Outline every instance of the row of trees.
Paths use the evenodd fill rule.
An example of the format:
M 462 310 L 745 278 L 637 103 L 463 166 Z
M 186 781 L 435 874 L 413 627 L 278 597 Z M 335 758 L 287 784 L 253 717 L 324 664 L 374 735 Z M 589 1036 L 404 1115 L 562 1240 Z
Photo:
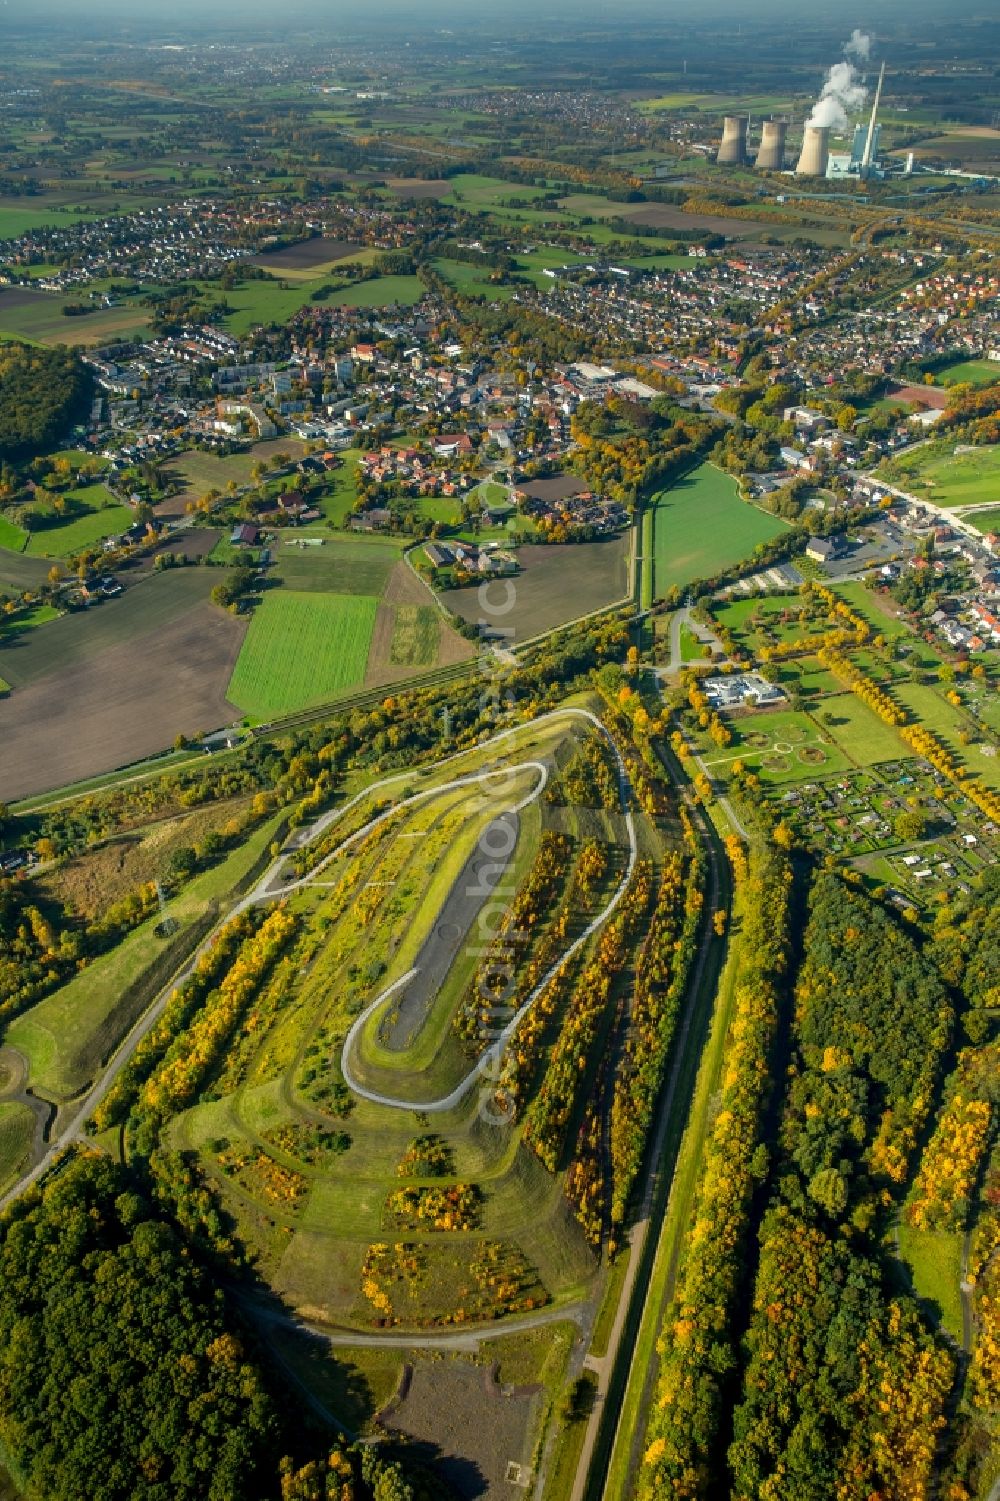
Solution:
M 639 860 L 618 909 L 601 931 L 596 951 L 579 976 L 563 1015 L 561 1029 L 545 1065 L 544 1077 L 528 1111 L 523 1141 L 531 1148 L 550 1172 L 557 1172 L 563 1157 L 567 1138 L 586 1077 L 586 1069 L 602 1018 L 606 1015 L 610 994 L 627 960 L 630 947 L 648 911 L 653 894 L 653 871 L 649 860 Z
M 787 963 L 792 869 L 782 853 L 763 843 L 753 845 L 738 897 L 743 917 L 739 971 L 717 1115 L 706 1141 L 683 1268 L 661 1336 L 662 1362 L 638 1494 L 645 1501 L 668 1494 L 681 1499 L 706 1495 L 718 1466 L 717 1447 L 725 1409 L 728 1382 L 737 1360 L 737 1297 L 744 1273 L 749 1213 L 754 1189 L 767 1167 L 766 1153 L 760 1145 L 761 1120 L 769 1094 L 769 1069 Z
M 638 959 L 628 1032 L 615 1077 L 611 1117 L 610 1143 L 612 1176 L 611 1219 L 616 1226 L 622 1223 L 641 1163 L 662 1082 L 680 1008 L 695 952 L 704 899 L 705 858 L 699 841 L 688 824 L 686 860 L 677 852 L 665 862 L 652 918 Z

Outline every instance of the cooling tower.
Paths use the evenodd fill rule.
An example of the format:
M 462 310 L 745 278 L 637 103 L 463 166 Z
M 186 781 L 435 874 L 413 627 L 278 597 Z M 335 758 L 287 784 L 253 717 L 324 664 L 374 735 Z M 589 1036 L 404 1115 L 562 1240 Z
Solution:
M 717 157 L 718 164 L 744 164 L 747 159 L 746 147 L 748 123 L 747 118 L 742 116 L 727 116 L 724 120 L 723 135 Z
M 826 126 L 814 126 L 806 125 L 800 156 L 795 170 L 797 175 L 820 177 L 825 176 L 829 155 L 829 144 L 830 128 Z
M 783 121 L 767 121 L 763 122 L 761 144 L 756 160 L 757 169 L 777 172 L 783 170 L 787 123 Z

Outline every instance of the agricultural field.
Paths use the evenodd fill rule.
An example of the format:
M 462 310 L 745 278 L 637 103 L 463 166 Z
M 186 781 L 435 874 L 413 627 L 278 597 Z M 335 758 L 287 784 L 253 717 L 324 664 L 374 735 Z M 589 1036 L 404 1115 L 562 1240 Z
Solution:
M 980 507 L 996 501 L 1000 495 L 1000 448 L 987 446 L 957 451 L 950 445 L 933 441 L 884 463 L 878 471 L 899 488 L 943 507 L 962 506 Z
M 673 586 L 681 587 L 749 556 L 757 545 L 779 534 L 787 524 L 740 499 L 735 480 L 706 462 L 668 488 L 657 493 L 649 504 L 653 518 L 653 598 L 660 598 Z M 644 557 L 647 544 L 644 529 Z
M 289 588 L 267 593 L 254 614 L 226 694 L 245 713 L 259 719 L 269 719 L 315 704 L 330 701 L 363 683 L 375 622 L 377 599 L 364 594 L 336 595 L 320 592 L 302 592 Z
M 72 317 L 63 314 L 64 295 L 17 287 L 0 287 L 0 338 L 22 339 L 29 343 L 97 345 L 132 334 L 141 336 L 148 328 L 148 313 L 137 306 L 125 305 L 99 308 L 85 315 Z
M 598 542 L 563 546 L 525 545 L 516 552 L 521 571 L 516 577 L 448 591 L 440 596 L 446 607 L 468 623 L 514 630 L 516 641 L 523 641 L 584 615 L 622 601 L 628 590 L 628 536 L 623 536 Z
M 226 699 L 226 689 L 247 625 L 209 602 L 209 593 L 218 576 L 210 569 L 174 569 L 136 582 L 118 599 L 109 600 L 83 614 L 70 614 L 0 645 L 0 674 L 14 690 L 0 702 L 0 731 L 4 745 L 0 799 L 22 797 L 121 766 L 163 750 L 181 731 L 189 736 L 234 722 L 240 711 Z
M 473 647 L 451 627 L 427 587 L 401 559 L 401 545 L 386 537 L 359 538 L 296 530 L 279 533 L 268 581 L 232 676 L 228 697 L 249 716 L 265 720 L 341 697 L 357 689 L 402 681 L 420 669 L 462 661 L 473 655 Z

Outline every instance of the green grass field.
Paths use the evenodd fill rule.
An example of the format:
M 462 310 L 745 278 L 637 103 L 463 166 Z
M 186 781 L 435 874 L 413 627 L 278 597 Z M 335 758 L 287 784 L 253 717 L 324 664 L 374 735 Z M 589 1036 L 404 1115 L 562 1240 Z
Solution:
M 965 513 L 962 519 L 984 534 L 1000 531 L 1000 502 L 996 505 L 985 509 Z
M 936 374 L 943 384 L 948 385 L 963 383 L 975 385 L 986 385 L 1000 381 L 1000 363 L 986 359 L 971 359 L 956 362 L 939 370 Z
M 297 544 L 293 535 L 283 538 L 273 571 L 287 590 L 302 592 L 329 592 L 350 595 L 379 596 L 387 583 L 392 569 L 401 556 L 399 547 L 389 542 L 371 542 L 325 537 L 320 545 Z
M 864 766 L 887 760 L 899 759 L 907 751 L 891 726 L 885 724 L 852 692 L 825 698 L 816 711 L 816 715 L 825 732 L 830 734 L 852 760 Z
M 227 691 L 229 699 L 250 715 L 266 719 L 332 699 L 363 682 L 374 628 L 377 599 L 363 595 L 344 596 L 280 590 L 266 594 L 253 618 Z
M 30 1109 L 22 1103 L 10 1101 L 0 1103 L 0 1192 L 12 1181 L 20 1168 L 25 1164 L 32 1142 L 34 1127 L 34 1118 Z
M 977 748 L 979 737 L 976 733 L 974 723 L 964 711 L 953 706 L 934 687 L 916 683 L 897 683 L 893 690 L 900 704 L 909 709 L 915 718 L 938 736 L 949 748 L 957 761 L 964 764 L 987 785 L 995 788 L 1000 787 L 1000 756 L 983 756 Z M 964 728 L 973 732 L 974 743 L 963 747 L 959 735 Z
M 985 505 L 1000 499 L 1000 446 L 980 447 L 956 454 L 949 444 L 933 443 L 896 458 L 881 467 L 887 478 L 901 489 L 945 507 L 964 505 Z
M 119 504 L 103 485 L 97 484 L 66 492 L 67 516 L 30 533 L 26 550 L 29 555 L 56 558 L 68 557 L 110 536 L 120 534 L 132 524 L 134 517 L 129 507 Z
M 412 306 L 424 295 L 425 289 L 418 277 L 409 275 L 379 277 L 344 288 L 325 300 L 331 305 L 360 308 L 365 307 L 384 307 L 393 304 Z
M 503 301 L 509 300 L 516 290 L 516 286 L 489 282 L 490 267 L 484 263 L 481 267 L 475 264 L 447 259 L 436 259 L 432 263 L 436 271 L 453 287 L 463 295 Z
M 941 1231 L 920 1231 L 901 1223 L 898 1232 L 900 1254 L 910 1270 L 917 1297 L 928 1302 L 948 1334 L 958 1341 L 962 1339 L 963 1325 L 960 1285 L 961 1277 L 962 1238 L 960 1234 Z
M 28 540 L 28 533 L 5 517 L 0 514 L 0 548 L 17 553 L 23 552 Z
M 312 502 L 330 524 L 336 527 L 344 527 L 348 516 L 357 504 L 357 484 L 358 474 L 357 463 L 361 450 L 356 447 L 341 451 L 342 466 L 328 474 L 321 493 L 310 497 Z
M 59 617 L 59 612 L 53 605 L 43 604 L 24 609 L 9 617 L 0 617 L 0 642 L 23 631 L 43 625 Z
M 889 641 L 913 635 L 909 627 L 892 612 L 892 602 L 860 582 L 848 582 L 832 586 L 835 593 L 845 600 L 854 611 L 866 619 L 874 632 L 883 636 Z
M 654 539 L 653 586 L 654 597 L 662 597 L 672 585 L 682 586 L 750 556 L 756 546 L 782 532 L 787 524 L 740 500 L 735 480 L 706 462 L 667 490 L 662 490 L 652 498 Z

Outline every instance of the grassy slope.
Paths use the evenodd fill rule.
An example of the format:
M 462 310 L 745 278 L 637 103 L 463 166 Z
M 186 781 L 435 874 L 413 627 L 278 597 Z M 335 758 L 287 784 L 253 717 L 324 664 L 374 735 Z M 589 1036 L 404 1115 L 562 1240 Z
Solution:
M 98 959 L 67 984 L 10 1024 L 6 1040 L 29 1057 L 31 1086 L 57 1098 L 69 1098 L 83 1090 L 94 1075 L 101 1056 L 108 1057 L 128 1030 L 127 1024 L 116 1034 L 107 1030 L 124 991 L 136 982 L 162 952 L 166 941 L 155 936 L 158 914 L 141 925 L 112 951 Z M 272 818 L 227 858 L 195 879 L 166 909 L 185 927 L 203 915 L 210 904 L 232 889 L 266 850 L 275 826 Z

